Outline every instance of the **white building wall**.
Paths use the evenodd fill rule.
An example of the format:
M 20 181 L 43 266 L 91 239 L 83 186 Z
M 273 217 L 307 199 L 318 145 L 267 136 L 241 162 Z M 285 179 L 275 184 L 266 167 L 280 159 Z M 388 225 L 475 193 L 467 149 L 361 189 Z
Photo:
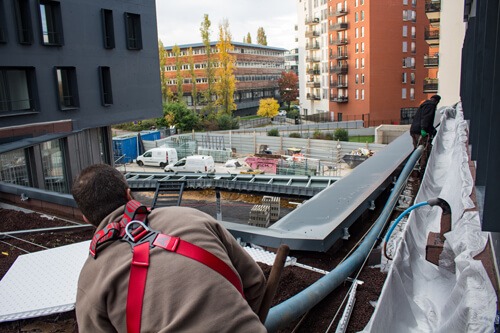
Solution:
M 442 98 L 440 102 L 440 106 L 447 105 L 452 105 L 460 100 L 459 91 L 460 87 L 461 65 L 461 51 L 465 34 L 465 24 L 463 21 L 463 5 L 457 5 L 456 0 L 441 0 L 440 33 L 439 60 L 439 67 L 438 78 L 439 80 L 438 93 Z

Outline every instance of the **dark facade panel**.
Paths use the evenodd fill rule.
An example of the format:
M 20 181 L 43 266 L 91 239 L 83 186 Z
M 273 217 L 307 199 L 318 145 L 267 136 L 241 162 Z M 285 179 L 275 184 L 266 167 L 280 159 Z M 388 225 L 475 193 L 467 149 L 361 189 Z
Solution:
M 113 0 L 94 1 L 72 0 L 57 1 L 39 0 L 17 0 L 9 1 L 1 0 L 0 15 L 4 11 L 5 21 L 2 17 L 0 32 L 4 34 L 0 43 L 0 63 L 3 68 L 33 68 L 37 83 L 34 95 L 40 96 L 36 112 L 7 114 L 0 112 L 1 127 L 18 126 L 33 123 L 51 122 L 63 119 L 72 119 L 74 131 L 143 119 L 158 117 L 162 115 L 162 106 L 158 54 L 155 1 L 151 0 L 136 2 Z M 56 68 L 74 68 L 75 72 L 78 100 L 76 107 L 61 109 Z M 112 104 L 102 102 L 102 95 L 100 69 L 106 66 L 111 74 L 107 83 L 106 94 L 112 86 Z M 135 40 L 135 50 L 128 49 L 126 13 L 131 13 L 135 24 L 132 37 L 140 37 L 140 44 Z M 57 14 L 51 24 L 40 22 L 47 9 Z M 107 21 L 103 24 L 103 8 L 112 12 L 113 16 L 108 15 Z M 111 38 L 103 46 L 103 35 Z

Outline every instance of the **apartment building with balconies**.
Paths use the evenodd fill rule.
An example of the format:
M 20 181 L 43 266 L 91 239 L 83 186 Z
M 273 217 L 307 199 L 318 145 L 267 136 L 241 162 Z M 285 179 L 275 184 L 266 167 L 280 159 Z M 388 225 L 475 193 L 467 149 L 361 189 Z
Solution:
M 58 202 L 66 200 L 74 177 L 86 166 L 96 163 L 113 164 L 111 125 L 162 116 L 155 1 L 150 0 L 137 3 L 120 0 L 87 1 L 77 0 L 13 0 L 0 2 L 0 197 L 14 196 L 17 201 L 21 192 L 27 198 Z
M 425 0 L 388 0 L 383 3 L 371 0 L 348 0 L 310 1 L 298 0 L 299 24 L 301 20 L 301 12 L 304 17 L 304 36 L 302 44 L 305 56 L 300 59 L 305 70 L 299 73 L 301 84 L 306 90 L 299 98 L 302 105 L 305 101 L 309 107 L 308 115 L 325 110 L 330 113 L 328 118 L 338 121 L 345 120 L 365 120 L 365 126 L 374 126 L 384 123 L 404 123 L 409 121 L 408 110 L 415 110 L 422 100 L 426 99 L 431 92 L 424 92 L 424 81 L 429 78 L 429 68 L 424 66 L 424 55 L 432 57 L 429 51 L 430 47 L 425 38 L 425 29 L 429 27 L 429 20 L 425 14 Z M 321 56 L 322 61 L 316 68 L 311 60 L 312 54 Z M 312 88 L 306 84 L 312 81 L 321 83 L 321 88 Z M 313 99 L 313 106 L 306 96 L 317 96 L 319 92 L 321 99 Z M 324 101 L 328 101 L 328 107 L 318 107 Z M 319 36 L 313 33 L 320 30 Z M 311 27 L 320 26 L 312 31 Z M 322 13 L 326 8 L 326 17 Z M 321 25 L 324 21 L 326 29 Z
M 261 98 L 272 98 L 279 99 L 278 80 L 285 69 L 285 55 L 286 49 L 255 44 L 232 42 L 234 49 L 230 52 L 235 58 L 234 74 L 236 81 L 236 87 L 233 100 L 238 108 L 232 113 L 239 116 L 255 114 Z M 204 43 L 189 44 L 179 45 L 180 53 L 180 60 L 183 64 L 180 73 L 183 79 L 182 87 L 184 100 L 189 107 L 194 107 L 192 92 L 193 84 L 190 72 L 189 57 L 189 49 L 192 49 L 193 55 L 194 70 L 196 78 L 196 88 L 198 93 L 197 108 L 198 113 L 203 108 L 201 94 L 208 86 L 206 73 L 207 59 Z M 173 92 L 177 93 L 177 69 L 172 45 L 165 47 L 167 54 L 165 73 L 168 88 Z M 218 62 L 217 41 L 211 42 L 213 61 Z

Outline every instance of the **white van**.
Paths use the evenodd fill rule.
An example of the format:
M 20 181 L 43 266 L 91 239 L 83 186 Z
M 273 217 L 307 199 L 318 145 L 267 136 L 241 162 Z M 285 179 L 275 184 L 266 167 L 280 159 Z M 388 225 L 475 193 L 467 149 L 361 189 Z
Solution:
M 136 158 L 136 162 L 139 166 L 148 165 L 155 166 L 159 166 L 163 168 L 170 163 L 176 163 L 178 160 L 177 152 L 175 148 L 159 147 L 147 151 L 141 155 Z
M 212 156 L 204 155 L 196 155 L 192 156 L 189 156 L 185 158 L 181 159 L 176 163 L 172 163 L 166 166 L 164 169 L 165 172 L 185 172 L 206 173 L 215 172 L 215 165 L 214 160 Z

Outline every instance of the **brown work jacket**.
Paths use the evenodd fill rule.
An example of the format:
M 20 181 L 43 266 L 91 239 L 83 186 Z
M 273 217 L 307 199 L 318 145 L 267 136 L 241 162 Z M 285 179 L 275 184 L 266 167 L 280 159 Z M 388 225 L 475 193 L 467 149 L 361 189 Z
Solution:
M 257 315 L 265 289 L 265 278 L 261 269 L 225 228 L 209 215 L 194 209 L 182 207 L 156 208 L 148 217 L 149 226 L 153 229 L 169 235 L 175 236 L 208 250 L 233 268 L 241 278 L 245 299 L 230 282 L 210 268 L 192 259 L 157 248 L 152 248 L 145 290 L 140 332 L 266 332 Z M 117 240 L 106 243 L 100 247 L 96 259 L 89 256 L 81 272 L 79 279 L 76 306 L 76 312 L 79 331 L 96 333 L 127 332 L 126 321 L 126 305 L 130 267 L 132 256 L 131 246 L 127 243 Z M 110 222 L 119 221 L 123 214 L 123 206 L 104 219 L 96 230 L 100 230 Z

